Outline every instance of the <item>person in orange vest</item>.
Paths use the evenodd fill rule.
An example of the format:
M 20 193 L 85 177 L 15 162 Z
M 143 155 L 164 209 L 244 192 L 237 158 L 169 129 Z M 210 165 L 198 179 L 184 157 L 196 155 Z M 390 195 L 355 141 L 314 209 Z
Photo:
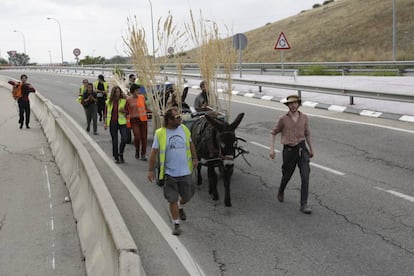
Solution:
M 147 143 L 147 139 L 148 127 L 147 123 L 148 119 L 147 116 L 148 108 L 145 101 L 145 96 L 139 93 L 140 89 L 140 86 L 136 84 L 131 84 L 130 90 L 131 96 L 127 97 L 126 110 L 128 115 L 127 118 L 129 121 L 130 128 L 132 129 L 134 136 L 134 142 L 136 151 L 135 156 L 136 159 L 140 159 L 143 161 L 147 161 L 146 153 Z

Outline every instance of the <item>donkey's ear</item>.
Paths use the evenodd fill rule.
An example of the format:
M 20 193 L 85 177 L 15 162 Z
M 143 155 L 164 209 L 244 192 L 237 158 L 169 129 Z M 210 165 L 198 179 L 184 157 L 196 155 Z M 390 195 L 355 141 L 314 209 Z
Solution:
M 244 113 L 240 113 L 236 118 L 230 125 L 230 129 L 235 130 L 238 126 L 242 120 L 244 116 Z
M 207 114 L 206 113 L 205 117 L 210 124 L 216 129 L 221 132 L 224 131 L 224 123 L 218 119 Z

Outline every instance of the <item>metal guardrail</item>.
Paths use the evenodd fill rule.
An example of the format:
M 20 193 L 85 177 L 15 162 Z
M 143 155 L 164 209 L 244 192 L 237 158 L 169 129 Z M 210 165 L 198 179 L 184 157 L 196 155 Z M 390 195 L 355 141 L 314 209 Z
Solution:
M 231 82 L 238 84 L 253 86 L 258 86 L 260 92 L 262 87 L 268 87 L 282 89 L 293 90 L 298 91 L 298 95 L 303 91 L 327 94 L 345 96 L 350 96 L 350 104 L 354 104 L 354 97 L 393 101 L 414 103 L 414 95 L 390 93 L 384 92 L 352 89 L 329 87 L 290 83 L 276 82 L 260 81 L 234 78 Z M 65 66 L 61 67 L 53 66 L 34 66 L 32 67 L 10 67 L 7 69 L 28 70 L 32 70 L 44 72 L 52 72 L 72 74 L 89 75 L 99 75 L 97 74 L 112 75 L 113 67 L 73 67 Z M 198 79 L 200 78 L 200 74 L 180 74 L 182 78 Z M 177 73 L 171 72 L 164 72 L 164 75 L 169 76 L 177 76 Z M 131 73 L 135 73 L 135 71 L 131 69 L 125 69 L 124 72 L 127 75 Z M 218 77 L 217 80 L 223 82 L 227 81 L 227 79 Z M 404 63 L 414 65 L 414 61 L 397 63 L 400 64 Z M 380 63 L 383 64 L 392 64 L 397 62 L 392 62 L 390 63 Z

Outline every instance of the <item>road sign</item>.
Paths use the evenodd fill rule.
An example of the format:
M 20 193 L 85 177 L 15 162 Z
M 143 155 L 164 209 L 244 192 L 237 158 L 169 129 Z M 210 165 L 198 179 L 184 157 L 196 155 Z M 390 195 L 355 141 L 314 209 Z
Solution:
M 285 50 L 290 49 L 290 46 L 283 32 L 281 32 L 274 48 L 276 50 Z
M 238 50 L 242 50 L 246 48 L 247 44 L 247 39 L 245 35 L 241 33 L 238 33 L 233 36 L 233 47 Z
M 73 53 L 76 57 L 80 55 L 81 53 L 80 49 L 79 48 L 75 48 L 73 51 Z
M 174 48 L 172 47 L 168 47 L 168 49 L 167 50 L 170 55 L 172 55 L 174 52 Z

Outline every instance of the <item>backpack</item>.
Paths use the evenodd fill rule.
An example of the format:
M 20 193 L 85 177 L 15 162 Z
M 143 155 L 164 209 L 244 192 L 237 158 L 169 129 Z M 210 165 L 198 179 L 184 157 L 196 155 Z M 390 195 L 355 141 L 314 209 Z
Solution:
M 16 100 L 22 97 L 22 85 L 19 81 L 17 84 L 12 87 L 12 95 L 15 100 Z

